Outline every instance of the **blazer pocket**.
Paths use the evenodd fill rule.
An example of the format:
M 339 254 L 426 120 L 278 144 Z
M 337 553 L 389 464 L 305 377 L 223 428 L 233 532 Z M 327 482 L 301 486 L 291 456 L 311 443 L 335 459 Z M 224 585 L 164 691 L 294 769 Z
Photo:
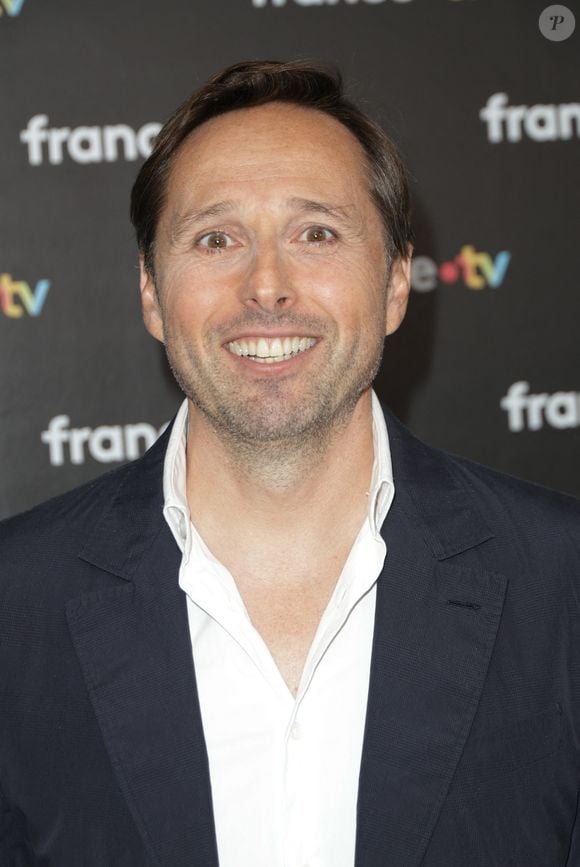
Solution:
M 463 775 L 469 780 L 476 778 L 480 781 L 509 774 L 520 768 L 540 760 L 558 751 L 562 741 L 562 707 L 556 703 L 547 711 L 524 718 L 519 721 L 468 740 L 462 760 Z

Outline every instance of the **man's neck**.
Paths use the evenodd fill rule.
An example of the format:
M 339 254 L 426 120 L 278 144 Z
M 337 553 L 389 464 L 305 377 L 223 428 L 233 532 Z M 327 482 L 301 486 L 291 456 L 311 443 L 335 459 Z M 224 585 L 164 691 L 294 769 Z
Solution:
M 243 447 L 229 443 L 214 430 L 191 404 L 189 408 L 187 455 L 187 495 L 193 522 L 208 541 L 227 526 L 229 538 L 235 538 L 240 545 L 250 539 L 274 549 L 289 538 L 301 539 L 314 549 L 327 534 L 361 523 L 366 509 L 374 456 L 373 445 L 371 392 L 369 388 L 360 398 L 350 416 L 336 425 L 322 441 L 303 443 L 303 448 L 293 448 L 282 443 Z

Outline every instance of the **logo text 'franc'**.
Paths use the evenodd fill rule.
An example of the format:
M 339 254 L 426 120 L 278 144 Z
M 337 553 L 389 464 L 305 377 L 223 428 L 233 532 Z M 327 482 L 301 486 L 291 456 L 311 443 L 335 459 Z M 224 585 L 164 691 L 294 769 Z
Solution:
M 151 446 L 167 426 L 167 422 L 158 431 L 153 425 L 144 422 L 133 424 L 102 425 L 92 428 L 87 426 L 77 427 L 70 427 L 70 417 L 64 414 L 56 416 L 50 420 L 46 429 L 41 434 L 41 441 L 49 448 L 49 461 L 52 466 L 62 466 L 66 463 L 81 465 L 85 463 L 87 457 L 104 464 L 136 459 Z
M 524 136 L 538 142 L 543 142 L 561 140 L 565 141 L 580 137 L 580 103 L 520 105 L 508 105 L 508 94 L 499 92 L 489 96 L 486 106 L 479 111 L 480 119 L 486 124 L 488 140 L 492 143 L 509 142 L 520 142 Z
M 161 127 L 159 123 L 147 123 L 136 131 L 126 124 L 118 124 L 101 127 L 97 126 L 62 127 L 48 128 L 49 117 L 44 114 L 37 114 L 29 120 L 26 128 L 20 132 L 20 141 L 27 146 L 29 164 L 40 165 L 46 160 L 53 165 L 62 164 L 65 156 L 80 164 L 111 162 L 122 160 L 133 161 L 141 157 L 147 158 L 152 151 L 153 142 Z

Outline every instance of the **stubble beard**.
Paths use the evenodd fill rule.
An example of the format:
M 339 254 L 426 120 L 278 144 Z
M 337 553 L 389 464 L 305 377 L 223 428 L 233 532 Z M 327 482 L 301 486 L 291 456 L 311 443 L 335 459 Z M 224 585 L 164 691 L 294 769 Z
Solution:
M 343 430 L 351 417 L 361 395 L 370 387 L 378 372 L 382 359 L 384 336 L 378 329 L 368 330 L 359 336 L 355 345 L 333 358 L 330 348 L 332 335 L 326 334 L 323 345 L 316 350 L 326 354 L 326 365 L 317 365 L 317 373 L 308 378 L 299 399 L 292 397 L 293 407 L 288 406 L 286 382 L 265 378 L 257 383 L 250 392 L 237 388 L 231 373 L 212 360 L 216 356 L 209 351 L 201 356 L 190 343 L 183 343 L 180 349 L 170 330 L 166 332 L 166 354 L 175 379 L 186 396 L 223 443 L 233 465 L 241 472 L 270 486 L 288 487 L 321 459 L 334 435 Z

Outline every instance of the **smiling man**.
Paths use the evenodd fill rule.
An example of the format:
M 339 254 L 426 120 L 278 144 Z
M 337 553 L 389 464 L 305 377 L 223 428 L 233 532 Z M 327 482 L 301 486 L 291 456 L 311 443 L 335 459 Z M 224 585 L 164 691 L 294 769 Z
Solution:
M 304 63 L 249 62 L 226 69 L 194 93 L 165 125 L 132 190 L 132 212 L 141 258 L 141 297 L 146 328 L 162 343 L 185 400 L 171 427 L 143 458 L 0 527 L 0 862 L 11 867 L 117 867 L 577 867 L 580 857 L 577 809 L 580 782 L 579 506 L 576 501 L 431 449 L 411 437 L 371 391 L 386 337 L 402 324 L 409 293 L 411 234 L 406 171 L 390 138 L 342 95 L 340 80 L 322 68 Z

